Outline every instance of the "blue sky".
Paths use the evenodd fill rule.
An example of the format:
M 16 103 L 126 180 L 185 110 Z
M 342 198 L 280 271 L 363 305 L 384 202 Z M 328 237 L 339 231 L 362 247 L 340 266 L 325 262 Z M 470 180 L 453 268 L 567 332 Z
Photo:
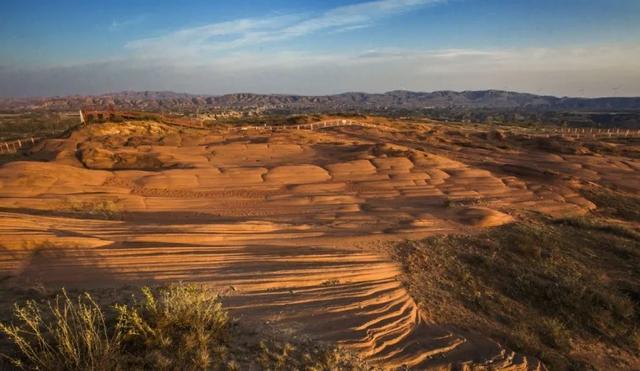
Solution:
M 640 0 L 426 0 L 294 1 L 275 0 L 161 1 L 157 0 L 65 1 L 1 0 L 0 5 L 0 96 L 96 94 L 122 90 L 168 90 L 215 94 L 237 92 L 323 94 L 351 91 L 381 92 L 398 89 L 429 91 L 435 90 L 504 89 L 559 95 L 584 96 L 640 95 Z

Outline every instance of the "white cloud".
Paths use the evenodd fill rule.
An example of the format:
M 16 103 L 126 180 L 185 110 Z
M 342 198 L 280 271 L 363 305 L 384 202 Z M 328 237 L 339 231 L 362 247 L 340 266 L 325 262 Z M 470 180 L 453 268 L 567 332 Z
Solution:
M 194 57 L 208 57 L 214 52 L 231 51 L 250 46 L 267 43 L 286 40 L 319 32 L 345 32 L 371 26 L 376 20 L 410 11 L 427 5 L 445 2 L 447 0 L 378 0 L 352 5 L 337 7 L 320 14 L 312 15 L 296 14 L 284 16 L 280 15 L 261 18 L 251 18 L 234 20 L 178 30 L 162 36 L 130 41 L 124 47 L 139 56 L 152 56 L 156 59 L 159 55 L 182 60 L 185 56 Z

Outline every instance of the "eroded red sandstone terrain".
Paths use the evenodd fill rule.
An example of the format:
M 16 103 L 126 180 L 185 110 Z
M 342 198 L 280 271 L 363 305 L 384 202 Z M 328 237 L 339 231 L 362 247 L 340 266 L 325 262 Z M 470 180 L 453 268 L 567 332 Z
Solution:
M 631 137 L 620 143 L 590 144 L 577 139 L 525 135 L 516 131 L 491 131 L 481 127 L 442 125 L 438 123 L 410 124 L 371 118 L 372 127 L 350 126 L 305 130 L 292 127 L 271 130 L 225 126 L 212 129 L 190 129 L 143 121 L 86 125 L 72 132 L 67 138 L 43 140 L 28 150 L 43 160 L 10 162 L 0 166 L 0 273 L 2 287 L 23 287 L 36 284 L 82 288 L 113 287 L 183 281 L 207 283 L 223 293 L 225 305 L 238 318 L 345 346 L 380 366 L 425 368 L 471 366 L 504 369 L 541 369 L 541 363 L 534 357 L 516 353 L 485 336 L 458 329 L 433 317 L 417 305 L 402 283 L 402 268 L 389 256 L 388 248 L 397 242 L 453 233 L 475 233 L 514 221 L 522 213 L 536 212 L 555 217 L 584 215 L 597 207 L 581 195 L 581 188 L 596 184 L 634 193 L 640 192 L 640 162 Z

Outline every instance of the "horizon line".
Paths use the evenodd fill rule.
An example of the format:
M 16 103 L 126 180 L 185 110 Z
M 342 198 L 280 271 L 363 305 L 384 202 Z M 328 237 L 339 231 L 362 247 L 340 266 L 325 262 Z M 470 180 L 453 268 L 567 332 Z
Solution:
M 509 90 L 490 88 L 485 89 L 467 89 L 463 90 L 443 89 L 427 91 L 421 90 L 394 89 L 381 92 L 351 91 L 344 91 L 339 93 L 327 94 L 308 94 L 286 93 L 259 93 L 247 91 L 240 91 L 220 94 L 202 93 L 195 93 L 182 91 L 164 90 L 124 90 L 90 94 L 83 94 L 79 93 L 63 95 L 20 96 L 0 96 L 0 100 L 9 100 L 13 99 L 18 100 L 41 99 L 58 99 L 74 97 L 104 97 L 127 93 L 167 93 L 190 96 L 219 97 L 244 94 L 260 96 L 285 96 L 308 97 L 327 97 L 351 94 L 384 95 L 396 92 L 401 92 L 425 94 L 430 94 L 443 92 L 447 92 L 459 94 L 471 92 L 497 92 L 530 95 L 541 97 L 549 97 L 559 99 L 629 99 L 640 98 L 640 95 L 636 96 L 570 96 L 566 95 L 562 96 L 558 95 L 541 93 L 534 93 L 527 91 Z

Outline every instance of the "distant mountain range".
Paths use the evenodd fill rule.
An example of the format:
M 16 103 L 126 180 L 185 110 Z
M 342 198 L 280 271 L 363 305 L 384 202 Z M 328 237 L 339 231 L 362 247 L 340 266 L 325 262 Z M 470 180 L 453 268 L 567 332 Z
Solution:
M 579 98 L 546 96 L 498 90 L 486 90 L 482 91 L 445 91 L 425 92 L 395 91 L 379 94 L 352 92 L 333 95 L 315 96 L 285 95 L 274 94 L 270 95 L 241 93 L 216 96 L 166 92 L 133 92 L 129 91 L 95 96 L 78 96 L 35 98 L 0 98 L 0 111 L 26 110 L 75 110 L 88 107 L 97 108 L 106 108 L 111 107 L 124 110 L 188 110 L 221 108 L 232 109 L 260 108 L 278 110 L 303 111 L 368 111 L 425 109 L 429 108 L 504 109 L 532 111 L 640 111 L 640 97 Z

